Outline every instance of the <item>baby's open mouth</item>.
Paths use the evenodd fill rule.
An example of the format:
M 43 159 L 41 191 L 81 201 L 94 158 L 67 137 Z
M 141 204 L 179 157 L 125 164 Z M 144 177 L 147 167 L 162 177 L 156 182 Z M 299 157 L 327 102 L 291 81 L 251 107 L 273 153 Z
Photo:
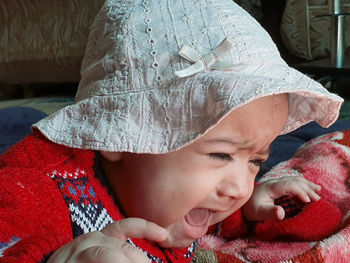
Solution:
M 185 215 L 185 222 L 184 226 L 186 235 L 191 238 L 196 239 L 197 239 L 203 236 L 207 231 L 209 226 L 212 213 L 210 210 L 202 208 L 193 208 L 189 213 Z

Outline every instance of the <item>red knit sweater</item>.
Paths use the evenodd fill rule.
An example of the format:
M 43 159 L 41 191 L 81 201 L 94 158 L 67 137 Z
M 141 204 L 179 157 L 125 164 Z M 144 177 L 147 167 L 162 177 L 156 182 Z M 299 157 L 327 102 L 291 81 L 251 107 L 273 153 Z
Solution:
M 0 156 L 0 263 L 7 262 L 45 262 L 53 252 L 79 235 L 101 229 L 111 222 L 123 219 L 121 214 L 103 175 L 95 161 L 95 152 L 65 147 L 49 141 L 39 134 L 34 134 L 29 136 Z M 195 243 L 187 249 L 163 249 L 143 239 L 129 239 L 130 243 L 142 249 L 153 262 L 190 262 L 195 248 Z M 221 225 L 217 226 L 215 231 L 225 237 L 236 237 L 247 231 L 239 210 Z

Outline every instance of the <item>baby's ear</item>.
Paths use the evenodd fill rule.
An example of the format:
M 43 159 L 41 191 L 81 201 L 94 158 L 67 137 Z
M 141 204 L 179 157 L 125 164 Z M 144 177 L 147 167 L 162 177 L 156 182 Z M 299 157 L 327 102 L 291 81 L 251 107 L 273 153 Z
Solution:
M 103 157 L 109 161 L 113 162 L 118 161 L 121 159 L 121 152 L 114 152 L 100 151 L 100 153 Z

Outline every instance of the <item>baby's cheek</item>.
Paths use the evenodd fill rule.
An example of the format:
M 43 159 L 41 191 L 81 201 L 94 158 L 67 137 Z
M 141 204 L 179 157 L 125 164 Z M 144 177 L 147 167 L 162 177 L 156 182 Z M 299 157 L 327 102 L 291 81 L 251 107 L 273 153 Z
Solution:
M 247 188 L 245 194 L 241 196 L 241 200 L 243 204 L 242 205 L 246 203 L 249 200 L 253 193 L 254 189 L 257 184 L 255 181 L 255 176 L 252 176 L 252 177 L 248 179 Z
M 223 221 L 225 219 L 230 216 L 237 211 L 242 208 L 243 205 L 247 202 L 249 198 L 245 199 L 243 199 L 238 201 L 228 210 L 224 212 L 217 212 L 213 215 L 211 220 L 210 225 L 213 225 Z

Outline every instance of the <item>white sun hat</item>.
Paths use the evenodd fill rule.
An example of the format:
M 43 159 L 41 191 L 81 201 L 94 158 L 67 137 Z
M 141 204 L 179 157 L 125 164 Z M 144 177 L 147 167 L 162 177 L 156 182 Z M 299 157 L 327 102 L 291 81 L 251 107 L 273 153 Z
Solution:
M 289 98 L 289 117 L 281 134 L 289 132 L 311 121 L 315 121 L 326 128 L 337 119 L 343 99 L 336 95 L 330 93 L 318 83 L 289 66 L 284 62 L 270 37 L 257 21 L 231 0 L 197 0 L 175 1 L 134 0 L 124 1 L 106 1 L 93 22 L 81 71 L 81 79 L 76 97 L 76 103 L 49 116 L 34 125 L 48 138 L 54 142 L 76 148 L 121 152 L 148 153 L 166 153 L 180 148 L 196 139 L 216 124 L 231 111 L 255 99 L 269 95 L 287 93 Z

